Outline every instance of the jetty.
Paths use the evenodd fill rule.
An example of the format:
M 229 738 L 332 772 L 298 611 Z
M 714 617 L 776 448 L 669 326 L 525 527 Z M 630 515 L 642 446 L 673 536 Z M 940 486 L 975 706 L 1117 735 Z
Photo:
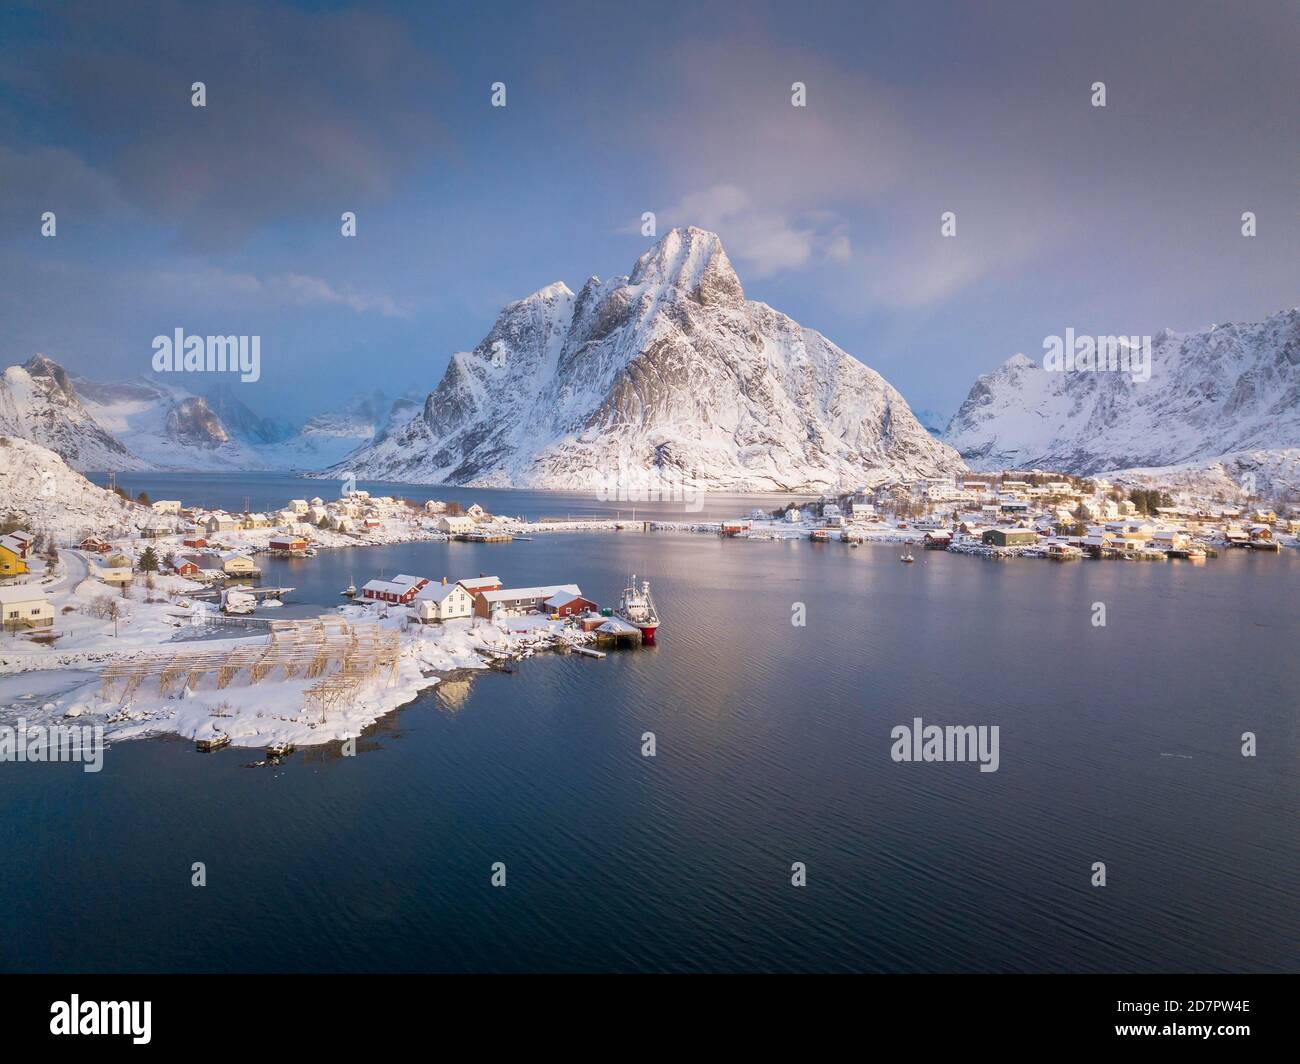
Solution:
M 512 543 L 515 537 L 511 533 L 471 531 L 470 532 L 456 533 L 453 537 L 456 541 L 475 543 Z
M 639 646 L 643 641 L 641 629 L 619 617 L 610 617 L 595 630 L 596 642 L 601 645 L 611 645 L 616 647 L 629 646 Z
M 250 596 L 256 599 L 264 599 L 281 598 L 296 591 L 296 587 L 254 587 L 240 586 L 234 589 L 241 595 Z M 190 592 L 187 597 L 199 600 L 218 600 L 223 592 L 213 590 Z

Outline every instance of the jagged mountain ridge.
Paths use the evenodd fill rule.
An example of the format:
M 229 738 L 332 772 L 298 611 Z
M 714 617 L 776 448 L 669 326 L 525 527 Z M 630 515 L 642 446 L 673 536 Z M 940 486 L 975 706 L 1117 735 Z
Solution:
M 155 469 L 206 471 L 315 470 L 334 463 L 385 426 L 419 408 L 408 399 L 383 400 L 387 421 L 372 415 L 378 426 L 354 426 L 349 433 L 298 433 L 287 423 L 259 416 L 223 381 L 208 389 L 210 399 L 172 384 L 145 378 L 107 383 L 70 374 L 54 360 L 38 354 L 22 366 L 10 366 L 0 378 L 0 433 L 30 441 L 55 451 L 75 469 L 86 471 L 137 471 Z
M 1050 372 L 1025 355 L 1017 355 L 977 381 L 943 436 L 976 469 L 1036 466 L 1080 474 L 1144 467 L 1165 467 L 1207 462 L 1247 452 L 1283 450 L 1300 446 L 1300 309 L 1292 308 L 1255 323 L 1232 323 L 1181 334 L 1166 330 L 1152 337 L 1150 380 L 1136 381 L 1131 374 L 1112 372 Z
M 743 491 L 806 491 L 863 485 L 894 477 L 949 474 L 963 467 L 956 453 L 936 440 L 917 422 L 903 397 L 876 373 L 818 334 L 760 302 L 747 300 L 717 235 L 694 228 L 673 230 L 639 258 L 631 274 L 605 281 L 592 276 L 577 295 L 559 282 L 505 307 L 489 333 L 473 351 L 456 353 L 419 414 L 356 452 L 333 470 L 378 479 L 579 490 L 660 474 L 716 489 Z
M 140 470 L 150 468 L 149 463 L 136 455 L 111 433 L 102 427 L 83 405 L 69 375 L 53 360 L 38 354 L 22 365 L 9 366 L 0 378 L 0 434 L 30 441 L 55 452 L 76 468 L 86 470 L 97 469 Z

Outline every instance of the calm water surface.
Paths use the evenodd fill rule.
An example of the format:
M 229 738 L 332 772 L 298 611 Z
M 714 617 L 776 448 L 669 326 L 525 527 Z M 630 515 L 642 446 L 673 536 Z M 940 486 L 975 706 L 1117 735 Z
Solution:
M 322 553 L 318 558 L 277 562 L 271 578 L 298 586 L 300 602 L 332 605 L 349 575 L 498 573 L 508 584 L 571 581 L 611 605 L 630 571 L 649 575 L 666 620 L 659 646 L 595 661 L 550 655 L 428 692 L 372 729 L 352 759 L 324 749 L 296 753 L 278 768 L 247 768 L 249 751 L 198 755 L 187 742 L 157 740 L 114 745 L 97 776 L 71 766 L 1 765 L 0 967 L 7 970 L 350 971 L 684 970 L 1035 971 L 1296 970 L 1300 965 L 1300 908 L 1296 713 L 1299 555 L 1228 554 L 1206 564 L 993 562 L 929 552 L 903 567 L 894 547 L 722 541 L 705 535 L 563 534 L 511 545 L 417 544 Z M 1001 769 L 981 774 L 973 764 L 893 764 L 889 729 L 916 716 L 937 724 L 999 724 Z M 1106 862 L 1109 886 L 1088 885 L 1093 861 Z M 1256 732 L 1260 756 L 1242 758 L 1240 735 Z M 808 887 L 789 885 L 793 861 L 807 863 Z M 208 887 L 190 886 L 192 862 L 206 862 Z M 494 861 L 507 863 L 508 886 L 488 884 Z M 639 756 L 644 731 L 656 733 L 658 757 Z M 1108 626 L 1092 627 L 1092 603 L 1106 603 Z M 806 605 L 806 628 L 790 624 L 794 602 Z

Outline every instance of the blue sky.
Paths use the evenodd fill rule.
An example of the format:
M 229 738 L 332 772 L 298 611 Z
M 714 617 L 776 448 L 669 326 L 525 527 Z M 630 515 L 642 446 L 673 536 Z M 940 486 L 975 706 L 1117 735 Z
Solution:
M 503 304 L 553 282 L 626 273 L 645 246 L 639 216 L 653 209 L 661 229 L 689 222 L 719 231 L 746 289 L 880 370 L 917 407 L 952 413 L 978 374 L 1062 331 L 1135 334 L 1256 318 L 1296 304 L 1300 231 L 1300 9 L 1293 3 L 994 3 L 972 4 L 266 3 L 8 4 L 0 15 L 0 350 L 6 365 L 43 351 L 77 372 L 104 378 L 148 374 L 152 336 L 174 330 L 262 335 L 262 381 L 242 388 L 259 411 L 300 419 L 361 389 L 428 392 L 453 352 L 477 344 Z M 339 236 L 342 211 L 358 212 L 358 237 Z M 939 237 L 940 213 L 957 212 L 957 237 Z M 57 212 L 58 237 L 40 237 L 40 214 Z M 190 107 L 190 84 L 205 81 L 209 106 Z M 807 83 L 808 107 L 790 106 L 791 82 Z M 490 107 L 492 82 L 507 83 L 507 107 Z M 1107 107 L 1090 106 L 1092 82 L 1107 83 Z M 1244 210 L 1257 213 L 1259 235 L 1240 236 Z

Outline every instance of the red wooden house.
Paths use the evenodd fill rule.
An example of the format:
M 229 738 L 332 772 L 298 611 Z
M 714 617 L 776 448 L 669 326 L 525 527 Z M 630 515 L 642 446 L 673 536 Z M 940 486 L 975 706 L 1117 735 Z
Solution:
M 390 581 L 377 579 L 367 582 L 362 589 L 362 595 L 365 599 L 396 604 L 408 604 L 422 588 L 429 583 L 428 579 L 400 573 Z
M 544 609 L 548 614 L 562 618 L 577 616 L 598 610 L 597 603 L 580 595 L 562 590 L 544 601 Z

